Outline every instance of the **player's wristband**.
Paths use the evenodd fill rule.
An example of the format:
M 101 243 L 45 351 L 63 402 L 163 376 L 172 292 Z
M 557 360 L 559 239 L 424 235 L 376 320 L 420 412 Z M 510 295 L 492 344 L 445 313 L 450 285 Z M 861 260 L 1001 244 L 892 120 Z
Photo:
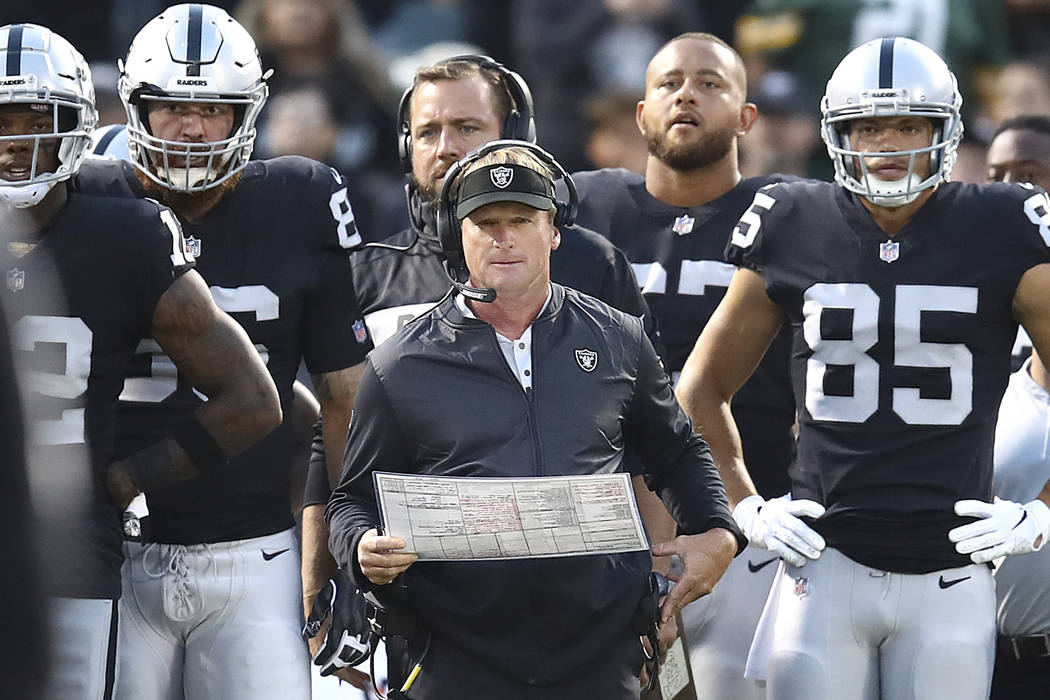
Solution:
M 200 422 L 196 417 L 192 416 L 181 424 L 171 436 L 187 454 L 196 468 L 203 472 L 222 465 L 228 460 L 228 456 L 212 435 Z

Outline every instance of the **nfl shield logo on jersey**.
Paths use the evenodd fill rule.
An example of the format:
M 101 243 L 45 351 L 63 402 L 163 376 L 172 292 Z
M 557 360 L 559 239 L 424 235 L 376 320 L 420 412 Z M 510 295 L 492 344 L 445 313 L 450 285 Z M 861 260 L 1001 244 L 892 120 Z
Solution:
M 511 182 L 513 178 L 513 171 L 510 167 L 500 166 L 499 167 L 495 167 L 490 170 L 490 178 L 494 185 L 501 189 L 506 188 Z
M 587 349 L 575 349 L 575 356 L 578 364 L 585 372 L 591 372 L 597 367 L 597 352 Z
M 794 592 L 797 597 L 802 598 L 808 595 L 808 578 L 804 577 L 799 577 L 795 579 Z
M 201 240 L 193 236 L 189 236 L 184 239 L 184 249 L 186 254 L 194 258 L 199 258 L 201 254 Z
M 880 259 L 887 263 L 891 263 L 895 261 L 899 258 L 900 247 L 899 243 L 892 241 L 888 241 L 880 244 L 880 248 L 879 253 Z
M 356 341 L 359 343 L 365 343 L 368 337 L 367 330 L 364 321 L 359 319 L 353 323 L 352 327 Z
M 687 214 L 684 214 L 676 218 L 671 229 L 679 235 L 689 234 L 693 229 L 695 219 Z
M 9 289 L 14 292 L 20 291 L 24 289 L 25 281 L 25 272 L 18 269 L 10 269 L 7 275 L 7 285 Z

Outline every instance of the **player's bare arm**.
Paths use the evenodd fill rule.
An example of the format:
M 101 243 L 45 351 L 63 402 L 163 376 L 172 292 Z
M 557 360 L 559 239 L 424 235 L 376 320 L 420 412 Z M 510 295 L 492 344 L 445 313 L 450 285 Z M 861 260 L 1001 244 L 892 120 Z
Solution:
M 314 432 L 314 426 L 318 421 L 320 413 L 320 405 L 313 393 L 303 384 L 297 380 L 292 384 L 293 398 L 290 414 L 295 445 L 295 449 L 291 467 L 291 478 L 290 483 L 292 512 L 298 520 L 301 516 L 302 506 Z
M 1050 297 L 1050 262 L 1032 267 L 1023 275 L 1016 291 L 1013 303 L 1014 315 L 1032 340 L 1036 355 L 1040 358 L 1050 357 L 1050 306 L 1047 302 Z M 1050 506 L 1050 481 L 1039 494 L 1038 499 Z
M 193 413 L 197 422 L 226 456 L 239 452 L 260 439 L 280 424 L 282 417 L 277 391 L 267 370 L 243 329 L 216 306 L 202 278 L 192 270 L 180 276 L 160 298 L 152 319 L 151 334 L 190 384 L 210 398 Z M 148 448 L 127 458 L 111 468 L 110 484 L 115 498 L 123 507 L 145 487 L 192 478 L 211 465 L 197 465 L 177 438 L 168 438 L 162 443 L 164 450 Z M 144 483 L 134 475 L 149 473 L 151 483 Z M 142 463 L 147 460 L 152 463 L 143 470 Z
M 336 371 L 312 375 L 312 379 L 321 407 L 323 437 L 329 481 L 333 487 L 339 483 L 342 470 L 342 460 L 346 445 L 347 431 L 354 400 L 364 367 L 364 362 L 355 366 Z
M 727 293 L 702 332 L 687 360 L 676 388 L 676 396 L 683 409 L 692 421 L 694 430 L 706 439 L 726 490 L 731 507 L 757 492 L 744 464 L 740 438 L 730 410 L 730 400 L 755 370 L 783 321 L 782 311 L 768 298 L 761 278 L 756 272 L 743 268 L 735 273 Z

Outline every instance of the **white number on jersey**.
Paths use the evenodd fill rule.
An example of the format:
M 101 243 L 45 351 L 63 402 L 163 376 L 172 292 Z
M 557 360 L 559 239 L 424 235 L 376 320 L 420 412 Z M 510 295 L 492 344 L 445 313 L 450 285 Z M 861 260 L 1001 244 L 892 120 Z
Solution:
M 369 332 L 376 347 L 393 335 L 411 320 L 435 306 L 435 302 L 426 302 L 383 309 L 369 313 L 364 317 Z
M 756 194 L 752 204 L 742 216 L 733 231 L 731 240 L 732 244 L 740 248 L 750 247 L 754 241 L 761 227 L 761 212 L 770 210 L 775 204 L 776 200 L 760 190 Z M 767 185 L 763 190 L 773 186 Z
M 678 289 L 677 293 L 683 295 L 705 295 L 707 287 L 715 286 L 727 289 L 736 269 L 732 264 L 710 260 L 682 260 L 680 269 Z M 666 294 L 667 278 L 666 269 L 658 262 L 650 263 L 632 263 L 632 267 L 643 294 Z
M 64 345 L 65 362 L 63 372 L 48 372 L 34 369 L 24 372 L 26 389 L 46 397 L 71 400 L 80 398 L 87 390 L 91 367 L 93 334 L 81 318 L 27 315 L 21 318 L 14 327 L 15 342 L 19 350 L 33 352 L 38 344 L 46 343 Z M 61 410 L 60 418 L 36 420 L 30 426 L 30 440 L 37 445 L 79 444 L 85 442 L 85 408 Z
M 346 185 L 331 195 L 329 205 L 333 217 L 337 224 L 337 231 L 340 245 L 344 248 L 352 248 L 360 244 L 362 240 L 355 224 L 355 218 L 348 197 L 348 191 Z M 343 184 L 343 179 L 335 169 L 330 169 L 337 183 Z
M 879 298 L 869 285 L 851 283 L 829 284 L 818 283 L 804 293 L 803 322 L 804 338 L 814 353 L 807 362 L 805 405 L 814 420 L 858 423 L 866 421 L 878 408 L 880 367 L 866 352 L 878 342 Z M 962 343 L 934 343 L 921 341 L 922 313 L 928 311 L 977 313 L 978 294 L 977 288 L 927 285 L 899 285 L 895 291 L 894 344 L 894 366 L 948 369 L 952 391 L 948 398 L 922 398 L 918 388 L 894 387 L 892 394 L 892 410 L 909 425 L 958 425 L 972 412 L 973 360 L 971 351 Z M 852 331 L 850 340 L 822 338 L 820 326 L 824 309 L 843 309 L 852 312 Z M 824 393 L 824 376 L 828 365 L 853 367 L 853 396 L 830 396 Z
M 1050 196 L 1045 192 L 1040 192 L 1027 198 L 1024 203 L 1024 212 L 1030 221 L 1037 226 L 1040 234 L 1046 244 L 1050 247 Z
M 177 368 L 156 342 L 150 339 L 143 339 L 136 350 L 136 355 L 150 355 L 150 375 L 143 377 L 129 377 L 125 379 L 123 389 L 119 397 L 121 401 L 156 403 L 162 401 L 175 393 L 178 385 Z M 225 312 L 254 312 L 256 322 L 279 319 L 279 297 L 264 285 L 249 285 L 244 287 L 228 288 L 213 286 L 209 288 L 217 305 Z M 255 344 L 256 348 L 264 363 L 268 363 L 268 350 L 263 344 Z M 201 399 L 207 400 L 205 396 L 194 389 Z

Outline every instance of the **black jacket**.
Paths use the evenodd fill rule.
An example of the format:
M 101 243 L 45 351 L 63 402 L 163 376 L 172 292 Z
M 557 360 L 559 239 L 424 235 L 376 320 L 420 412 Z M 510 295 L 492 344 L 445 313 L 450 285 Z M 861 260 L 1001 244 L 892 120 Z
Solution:
M 361 573 L 354 554 L 361 535 L 379 522 L 372 478 L 373 470 L 460 476 L 542 476 L 623 472 L 626 446 L 641 458 L 647 483 L 660 496 L 686 535 L 722 526 L 744 540 L 731 517 L 724 490 L 707 448 L 677 404 L 668 380 L 638 319 L 555 283 L 551 302 L 532 325 L 533 388 L 526 393 L 508 366 L 489 323 L 465 317 L 451 299 L 410 323 L 370 355 L 355 403 L 342 480 L 325 511 L 331 530 L 330 549 L 363 590 L 377 590 Z M 417 562 L 403 576 L 414 613 L 429 631 L 524 682 L 555 682 L 573 674 L 631 635 L 630 621 L 644 590 L 652 562 L 648 551 L 635 553 L 508 561 Z M 585 372 L 577 358 L 578 349 L 596 352 L 596 367 Z

